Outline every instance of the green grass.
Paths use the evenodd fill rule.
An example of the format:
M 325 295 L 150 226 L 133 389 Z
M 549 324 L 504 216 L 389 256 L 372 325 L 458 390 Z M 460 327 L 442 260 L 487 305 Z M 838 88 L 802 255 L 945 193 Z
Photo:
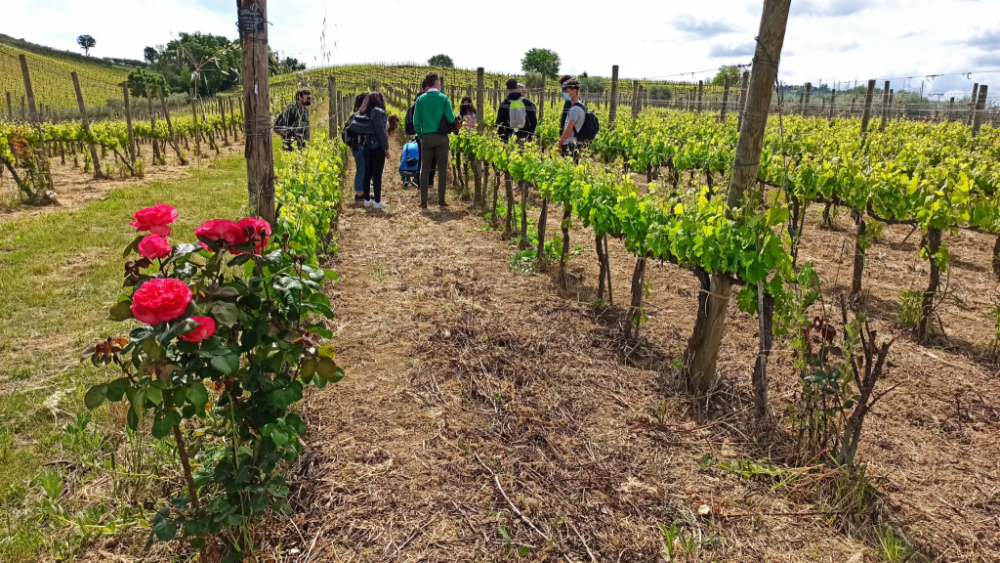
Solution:
M 237 218 L 246 207 L 245 161 L 239 156 L 214 161 L 205 168 L 191 171 L 192 177 L 181 181 L 135 186 L 110 192 L 105 199 L 72 211 L 62 211 L 0 223 L 0 364 L 0 515 L 0 562 L 35 561 L 41 551 L 56 555 L 72 548 L 32 519 L 31 513 L 49 525 L 54 519 L 38 515 L 38 503 L 45 498 L 39 479 L 45 462 L 66 459 L 77 467 L 63 499 L 72 521 L 95 509 L 73 501 L 81 480 L 93 478 L 93 471 L 127 462 L 111 454 L 131 446 L 132 437 L 121 434 L 121 414 L 105 408 L 97 410 L 87 432 L 74 431 L 75 414 L 83 411 L 83 393 L 91 384 L 109 377 L 109 373 L 79 361 L 79 354 L 87 345 L 109 335 L 123 335 L 131 325 L 107 320 L 107 310 L 122 292 L 123 248 L 136 236 L 128 224 L 135 210 L 161 202 L 176 206 L 180 219 L 173 225 L 172 242 L 194 241 L 193 229 L 205 220 L 219 217 Z M 133 468 L 149 465 L 149 461 L 129 466 Z

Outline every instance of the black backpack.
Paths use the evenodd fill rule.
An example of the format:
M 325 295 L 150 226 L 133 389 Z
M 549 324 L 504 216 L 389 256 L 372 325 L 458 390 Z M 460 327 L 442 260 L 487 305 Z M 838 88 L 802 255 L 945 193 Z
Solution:
M 577 102 L 585 110 L 585 116 L 584 123 L 575 135 L 577 142 L 582 143 L 589 143 L 593 141 L 598 133 L 600 128 L 598 117 L 593 112 L 588 110 L 584 104 Z
M 370 127 L 370 116 L 355 113 L 349 120 L 342 131 L 342 140 L 350 149 L 355 150 L 364 144 L 366 136 L 356 131 L 366 124 Z
M 405 132 L 407 136 L 412 136 L 416 135 L 414 121 L 415 103 L 408 108 L 405 118 Z

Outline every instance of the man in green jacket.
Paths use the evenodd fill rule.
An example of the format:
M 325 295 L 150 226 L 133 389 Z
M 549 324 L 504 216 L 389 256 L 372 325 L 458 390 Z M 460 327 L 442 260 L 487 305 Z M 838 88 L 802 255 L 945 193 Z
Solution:
M 421 143 L 421 167 L 420 178 L 421 208 L 427 209 L 428 189 L 431 181 L 430 172 L 432 163 L 436 160 L 438 176 L 438 204 L 446 208 L 445 194 L 449 156 L 449 142 L 448 135 L 455 121 L 455 115 L 450 101 L 446 95 L 440 92 L 440 79 L 436 73 L 429 73 L 425 80 L 429 87 L 426 93 L 417 99 L 413 118 L 415 132 Z

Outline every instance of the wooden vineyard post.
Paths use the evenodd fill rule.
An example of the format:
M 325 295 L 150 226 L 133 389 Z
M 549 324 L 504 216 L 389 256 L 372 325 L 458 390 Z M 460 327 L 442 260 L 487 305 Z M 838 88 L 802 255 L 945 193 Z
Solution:
M 537 123 L 542 123 L 543 119 L 544 111 L 546 104 L 546 77 L 543 73 L 542 80 L 542 85 L 541 92 L 539 96 Z M 482 115 L 481 113 L 478 115 Z
M 83 129 L 87 133 L 88 143 L 88 148 L 91 156 L 94 173 L 94 177 L 99 179 L 103 176 L 96 146 L 91 139 L 90 130 L 90 123 L 86 113 L 85 105 L 77 73 L 75 71 L 70 73 L 73 81 L 79 111 L 80 111 Z
M 745 106 L 747 94 L 750 72 L 745 70 L 742 75 L 741 80 L 741 90 L 738 105 L 738 130 L 742 129 L 743 114 Z
M 245 140 L 245 156 L 247 164 L 248 194 L 249 204 L 259 217 L 274 225 L 276 217 L 272 136 L 270 115 L 268 110 L 270 102 L 268 56 L 267 0 L 238 0 L 243 85 L 242 109 L 244 116 Z
M 26 58 L 24 54 L 19 54 L 19 60 L 28 104 L 31 114 L 31 121 L 36 125 L 39 137 L 39 146 L 45 171 L 44 176 L 49 190 L 54 190 L 54 186 L 48 159 L 48 155 L 46 147 L 42 128 L 36 105 L 28 67 Z M 34 194 L 40 203 L 50 203 L 51 199 L 42 189 L 41 193 Z M 22 97 L 22 106 L 24 101 L 24 97 Z
M 979 134 L 981 128 L 983 116 L 986 108 L 986 105 L 988 86 L 984 84 L 985 85 L 980 85 L 978 93 L 978 100 L 976 103 L 974 112 L 972 129 L 971 133 L 974 138 Z
M 979 87 L 979 83 L 974 83 L 972 93 L 970 98 L 970 102 L 967 106 L 967 110 L 966 123 L 971 126 L 973 122 L 973 116 L 975 112 L 975 108 L 977 101 Z
M 124 108 L 126 119 L 126 125 L 129 142 L 129 158 L 134 167 L 136 160 L 136 149 L 130 107 L 130 97 L 128 85 L 126 82 L 123 86 L 123 92 Z M 135 174 L 133 166 L 132 172 L 133 176 Z
M 152 90 L 147 82 L 144 86 L 145 93 L 147 97 L 150 116 L 152 151 L 152 164 L 157 166 L 160 159 L 159 149 L 155 135 L 156 124 Z
M 639 108 L 639 80 L 633 80 L 633 92 L 631 106 L 631 114 L 634 121 L 638 117 L 640 109 Z
M 754 71 L 750 79 L 743 124 L 737 143 L 726 203 L 729 209 L 741 207 L 746 193 L 756 186 L 763 141 L 786 28 L 791 0 L 765 0 L 753 62 Z M 716 367 L 721 343 L 725 328 L 726 314 L 732 290 L 732 281 L 728 276 L 708 273 L 701 269 L 697 274 L 702 287 L 698 297 L 698 310 L 694 328 L 683 357 L 682 377 L 691 391 L 701 395 L 708 392 L 717 382 Z M 756 412 L 761 416 L 767 413 L 767 383 L 766 365 L 770 349 L 764 345 L 767 336 L 761 332 L 761 344 L 753 376 L 753 384 Z
M 613 65 L 612 70 L 611 89 L 609 101 L 609 127 L 613 126 L 617 116 L 619 84 L 619 65 Z
M 225 146 L 229 146 L 229 138 L 228 129 L 226 121 L 225 100 L 220 98 L 218 101 L 217 106 L 220 115 L 221 121 L 221 130 Z
M 725 80 L 721 107 L 720 116 L 720 122 L 725 124 L 726 118 L 727 110 L 730 91 L 730 85 L 728 80 Z
M 865 103 L 862 116 L 860 133 L 861 137 L 861 147 L 863 148 L 865 144 L 871 116 L 871 109 L 873 100 L 876 81 L 873 79 L 869 81 L 865 99 Z
M 947 108 L 946 113 L 945 121 L 949 121 L 951 120 L 954 104 L 955 99 L 954 97 L 950 97 L 949 103 Z
M 702 110 L 703 98 L 703 89 L 704 85 L 702 80 L 699 80 L 698 84 L 697 99 L 696 112 L 700 114 Z
M 829 106 L 829 118 L 832 122 L 835 116 L 835 107 L 836 93 L 836 89 L 832 89 Z
M 883 98 L 881 112 L 881 123 L 880 130 L 884 131 L 886 125 L 888 113 L 890 85 L 890 81 L 886 80 L 884 84 L 885 84 L 883 91 Z
M 485 69 L 482 67 L 477 68 L 476 91 L 477 130 L 481 135 L 485 130 L 486 123 L 484 118 L 485 104 Z M 478 159 L 473 159 L 472 166 L 474 178 L 474 205 L 484 208 L 486 204 L 486 199 L 483 181 L 484 164 L 482 160 Z M 544 105 L 544 91 L 542 92 L 541 104 Z M 540 228 L 538 236 L 543 236 L 543 232 Z
M 200 142 L 200 133 L 198 129 L 198 118 L 196 104 L 196 91 L 193 87 L 190 91 L 189 100 L 191 106 L 193 121 L 193 135 L 195 143 L 195 155 L 201 157 Z
M 168 128 L 168 139 L 176 154 L 181 164 L 187 164 L 187 161 L 182 154 L 179 148 L 173 129 L 169 111 L 162 88 L 158 87 L 158 93 L 160 98 L 162 111 Z
M 22 121 L 27 121 L 28 117 L 26 106 L 26 100 L 25 96 L 21 96 L 21 117 Z
M 12 106 L 12 98 L 10 92 L 6 92 L 6 98 L 8 118 L 9 121 L 13 122 L 14 116 Z
M 894 89 L 890 89 L 889 92 L 888 108 L 888 112 L 889 119 L 893 119 L 893 109 Z
M 812 85 L 809 81 L 805 85 L 805 91 L 803 104 L 802 111 L 802 115 L 808 115 L 811 97 L 811 93 Z
M 337 120 L 340 116 L 337 115 L 337 79 L 332 76 L 327 79 L 327 86 L 330 90 L 330 106 L 329 110 L 330 116 L 330 139 L 332 140 L 337 138 Z

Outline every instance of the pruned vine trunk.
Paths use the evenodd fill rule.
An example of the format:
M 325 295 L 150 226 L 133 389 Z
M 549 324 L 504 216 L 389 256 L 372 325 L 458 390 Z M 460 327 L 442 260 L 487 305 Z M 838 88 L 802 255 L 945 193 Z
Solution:
M 862 291 L 862 283 L 867 242 L 866 237 L 867 225 L 862 212 L 856 212 L 855 219 L 857 229 L 856 234 L 851 295 L 851 299 L 859 299 Z
M 563 207 L 564 210 L 561 224 L 562 238 L 562 250 L 561 254 L 558 279 L 560 287 L 564 289 L 567 287 L 567 266 L 569 251 L 570 240 L 569 235 L 569 229 L 571 221 L 572 206 L 572 202 L 564 202 Z
M 599 279 L 597 297 L 599 301 L 603 302 L 604 298 L 606 273 L 604 250 L 602 242 L 602 237 L 599 235 L 595 235 L 595 249 L 598 257 L 599 269 Z
M 942 230 L 932 228 L 926 234 L 926 248 L 930 264 L 930 279 L 929 284 L 923 295 L 920 320 L 918 324 L 917 335 L 917 340 L 923 342 L 929 333 L 930 322 L 934 311 L 934 301 L 940 282 L 940 269 L 936 257 L 941 245 Z
M 773 344 L 773 322 L 774 300 L 770 294 L 764 293 L 758 284 L 758 314 L 759 336 L 759 349 L 752 377 L 752 384 L 754 396 L 755 411 L 758 417 L 763 418 L 767 415 L 768 395 L 768 384 L 767 365 Z
M 528 184 L 526 180 L 521 180 L 519 183 L 519 189 L 521 198 L 520 207 L 521 220 L 520 231 L 520 238 L 518 246 L 519 251 L 527 249 L 528 245 L 527 226 L 528 228 L 527 215 L 527 201 L 529 194 Z
M 689 391 L 700 395 L 708 392 L 715 385 L 718 354 L 724 332 L 728 303 L 731 292 L 731 282 L 720 276 L 711 276 L 703 270 L 699 270 L 695 272 L 701 285 L 698 300 L 698 307 L 694 329 L 684 354 L 682 370 L 682 376 Z
M 502 237 L 505 241 L 513 237 L 514 227 L 513 220 L 515 207 L 514 200 L 514 196 L 512 179 L 509 172 L 504 172 L 504 177 L 506 201 L 505 228 Z
M 1000 235 L 998 235 L 995 242 L 994 246 L 992 264 L 994 273 L 996 277 L 1000 278 Z
M 536 254 L 536 262 L 539 269 L 543 266 L 546 260 L 545 247 L 545 234 L 547 222 L 548 201 L 547 197 L 543 197 L 542 202 L 541 209 L 537 225 L 538 240 Z
M 639 257 L 634 268 L 631 287 L 631 301 L 628 314 L 629 324 L 626 329 L 628 336 L 637 341 L 640 335 L 640 327 L 643 315 L 644 282 L 646 267 L 646 257 Z

